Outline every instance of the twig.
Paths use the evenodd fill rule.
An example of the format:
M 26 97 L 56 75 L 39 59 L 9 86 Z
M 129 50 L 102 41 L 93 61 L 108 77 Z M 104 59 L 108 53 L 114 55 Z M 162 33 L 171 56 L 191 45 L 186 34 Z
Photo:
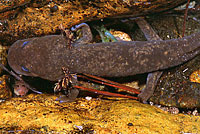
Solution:
M 184 17 L 183 30 L 182 37 L 184 37 L 186 24 L 186 20 L 188 12 L 188 7 L 190 3 L 190 0 L 188 0 L 186 6 Z
M 83 73 L 85 74 L 82 74 L 88 77 L 92 77 L 90 78 L 96 79 L 102 81 L 99 83 L 102 83 L 106 85 L 108 85 L 114 87 L 120 88 L 127 91 L 138 94 L 141 92 L 139 90 L 128 86 L 123 85 L 119 83 L 115 82 L 105 79 L 104 79 L 100 77 L 87 74 Z M 78 77 L 83 77 L 79 75 L 78 75 Z M 95 81 L 91 79 L 89 79 L 92 81 Z M 86 79 L 88 79 L 87 77 Z
M 79 89 L 88 91 L 93 92 L 97 94 L 100 94 L 110 96 L 117 97 L 128 98 L 138 100 L 138 97 L 124 95 L 115 93 L 105 92 L 107 91 L 102 91 L 94 89 L 83 87 L 75 85 L 76 86 L 72 86 L 75 88 L 79 88 Z
M 27 83 L 19 76 L 13 72 L 8 70 L 4 65 L 0 63 L 0 67 L 10 74 L 10 75 L 14 76 L 17 80 L 22 81 L 26 87 L 30 89 L 32 91 L 39 94 L 41 94 L 43 93 L 36 90 Z

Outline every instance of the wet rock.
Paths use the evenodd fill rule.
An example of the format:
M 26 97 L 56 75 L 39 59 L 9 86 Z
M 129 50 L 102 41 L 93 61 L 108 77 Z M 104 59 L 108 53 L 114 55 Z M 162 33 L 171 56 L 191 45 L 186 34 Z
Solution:
M 3 100 L 7 99 L 12 97 L 12 92 L 10 88 L 8 83 L 8 79 L 9 77 L 5 75 L 4 75 L 0 77 L 0 99 Z
M 160 79 L 157 87 L 155 91 L 153 96 L 150 100 L 157 104 L 159 104 L 167 106 L 172 106 L 182 108 L 193 108 L 200 107 L 200 84 L 195 82 L 191 82 L 190 79 L 191 74 L 193 74 L 193 72 L 199 70 L 200 62 L 200 56 L 197 56 L 196 58 L 192 60 L 187 63 L 175 68 L 168 71 L 164 73 Z
M 8 64 L 7 63 L 7 53 L 8 47 L 6 46 L 1 45 L 1 42 L 0 44 L 0 63 L 4 65 Z M 0 76 L 2 74 L 3 70 L 0 66 Z
M 150 14 L 163 11 L 177 6 L 185 2 L 187 0 L 159 0 L 137 1 L 133 0 L 125 1 L 118 0 L 114 1 L 103 1 L 99 0 L 91 1 L 84 1 L 80 0 L 72 1 L 69 0 L 57 1 L 42 0 L 38 1 L 33 0 L 33 1 L 28 0 L 24 1 L 17 0 L 16 3 L 13 1 L 7 1 L 5 0 L 0 3 L 0 18 L 4 20 L 9 18 L 7 30 L 0 32 L 0 40 L 4 39 L 3 43 L 8 44 L 12 44 L 15 40 L 26 38 L 45 35 L 49 34 L 56 33 L 60 24 L 63 24 L 64 27 L 68 28 L 76 24 L 83 22 L 100 19 L 108 17 L 114 17 L 118 16 L 125 17 L 131 16 L 133 17 Z M 52 6 L 57 5 L 59 9 L 56 12 L 52 12 L 50 7 L 54 7 Z
M 4 102 L 0 104 L 0 126 L 1 132 L 5 132 L 12 131 L 17 132 L 21 131 L 28 132 L 33 132 L 48 133 L 52 132 L 57 133 L 90 133 L 136 133 L 140 134 L 147 133 L 178 133 L 182 132 L 189 133 L 191 132 L 196 133 L 200 131 L 200 120 L 198 116 L 190 116 L 181 114 L 173 115 L 163 111 L 156 107 L 140 103 L 136 101 L 132 100 L 126 100 L 126 99 L 118 101 L 112 100 L 103 100 L 94 98 L 90 100 L 82 99 L 78 98 L 75 102 L 69 103 L 59 103 L 55 100 L 58 96 L 48 95 L 37 95 L 31 94 L 27 96 L 20 98 L 13 98 L 8 101 Z

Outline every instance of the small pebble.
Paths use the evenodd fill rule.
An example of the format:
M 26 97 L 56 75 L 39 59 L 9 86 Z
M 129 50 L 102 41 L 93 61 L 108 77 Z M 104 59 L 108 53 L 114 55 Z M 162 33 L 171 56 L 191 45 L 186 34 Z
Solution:
M 75 125 L 75 127 L 77 127 L 80 131 L 83 130 L 83 126 L 79 126 Z
M 0 99 L 0 103 L 6 101 L 4 99 Z
M 153 102 L 149 102 L 149 103 L 152 107 L 154 104 Z
M 93 98 L 88 96 L 84 98 L 89 101 L 90 100 Z
M 128 126 L 133 126 L 133 124 L 132 123 L 128 123 Z
M 192 115 L 197 116 L 198 116 L 198 110 L 196 108 L 192 113 Z
M 56 12 L 58 10 L 58 6 L 56 5 L 52 6 L 54 7 L 50 7 L 50 11 L 52 12 Z

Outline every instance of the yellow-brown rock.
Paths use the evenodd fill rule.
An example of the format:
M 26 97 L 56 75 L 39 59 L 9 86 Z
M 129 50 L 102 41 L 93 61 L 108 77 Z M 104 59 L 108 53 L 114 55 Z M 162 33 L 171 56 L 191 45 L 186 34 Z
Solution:
M 4 99 L 11 98 L 12 97 L 12 93 L 10 87 L 8 86 L 8 82 L 7 82 L 9 77 L 5 75 L 4 75 L 0 77 L 0 99 Z
M 80 98 L 74 102 L 70 103 L 60 103 L 55 100 L 57 96 L 47 95 L 37 95 L 31 94 L 23 98 L 13 98 L 5 102 L 1 103 L 0 108 L 0 124 L 1 132 L 7 132 L 10 130 L 15 130 L 15 132 L 22 130 L 25 131 L 46 132 L 73 133 L 77 132 L 90 133 L 110 133 L 114 134 L 121 133 L 136 133 L 140 134 L 149 133 L 196 133 L 200 132 L 200 119 L 198 116 L 184 115 L 183 114 L 173 115 L 163 111 L 156 107 L 140 103 L 136 101 L 132 100 L 120 100 L 116 101 L 112 100 L 106 100 L 96 99 L 88 100 Z
M 7 53 L 8 47 L 6 46 L 1 45 L 1 42 L 0 44 L 0 63 L 4 65 L 8 64 L 7 63 Z M 0 74 L 1 74 L 3 70 L 2 69 L 1 67 L 0 69 Z
M 190 76 L 190 80 L 191 82 L 195 82 L 200 83 L 200 70 L 197 70 L 193 72 Z

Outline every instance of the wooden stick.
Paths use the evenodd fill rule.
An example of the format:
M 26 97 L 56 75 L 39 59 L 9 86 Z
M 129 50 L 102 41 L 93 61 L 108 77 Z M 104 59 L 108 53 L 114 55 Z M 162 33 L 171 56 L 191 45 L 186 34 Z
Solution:
M 82 90 L 84 90 L 96 93 L 96 94 L 100 94 L 109 96 L 118 97 L 127 98 L 131 99 L 138 100 L 138 97 L 129 96 L 115 93 L 105 92 L 107 91 L 102 91 L 94 89 L 83 87 L 75 85 L 75 86 L 72 87 L 77 88 L 78 88 Z
M 0 63 L 0 67 L 10 74 L 10 75 L 14 76 L 17 80 L 22 81 L 26 87 L 30 89 L 32 91 L 39 94 L 41 94 L 43 93 L 36 90 L 27 83 L 19 76 L 13 72 L 8 70 L 4 65 Z
M 85 76 L 93 78 L 102 81 L 97 83 L 99 83 L 106 82 L 102 84 L 108 83 L 107 84 L 107 85 L 119 88 L 124 89 L 126 91 L 127 91 L 138 94 L 141 92 L 139 90 L 128 86 L 123 85 L 119 83 L 108 80 L 100 77 L 87 74 L 84 74 Z M 80 75 L 77 76 L 80 77 Z M 93 79 L 92 81 L 94 81 Z
M 191 0 L 188 0 L 186 6 L 184 17 L 183 30 L 182 37 L 184 37 L 186 26 L 186 21 L 188 12 L 188 8 L 190 1 Z

